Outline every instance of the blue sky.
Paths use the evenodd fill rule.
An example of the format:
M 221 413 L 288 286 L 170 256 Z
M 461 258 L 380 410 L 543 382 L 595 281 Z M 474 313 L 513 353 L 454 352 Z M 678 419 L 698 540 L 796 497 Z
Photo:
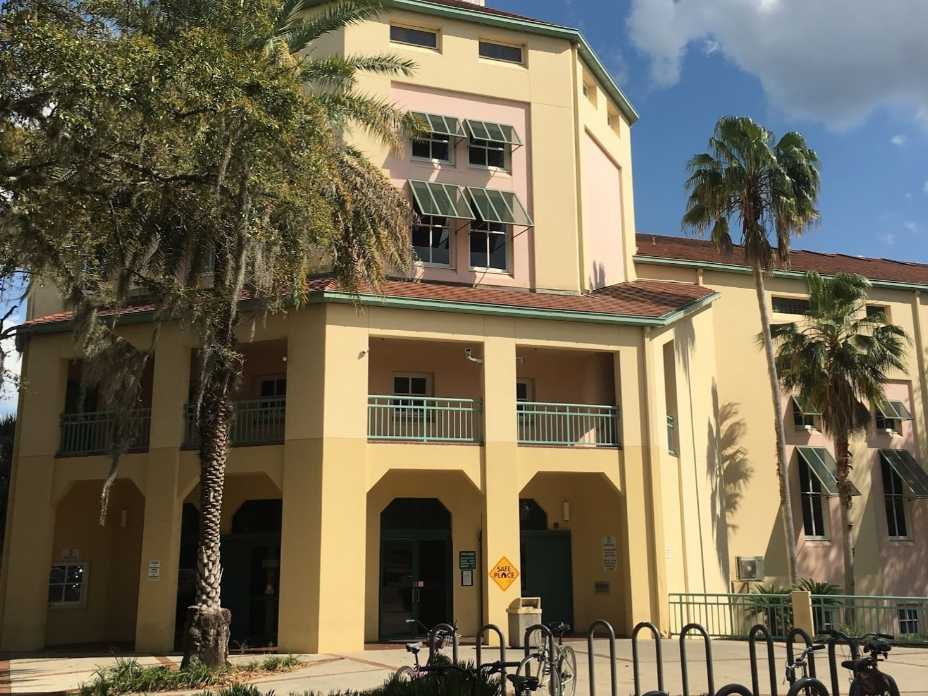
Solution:
M 823 183 L 820 200 L 821 224 L 798 242 L 797 248 L 928 262 L 928 73 L 928 44 L 923 37 L 928 21 L 928 1 L 908 0 L 877 3 L 868 0 L 563 0 L 487 0 L 490 6 L 580 28 L 642 116 L 632 130 L 637 228 L 642 232 L 677 234 L 685 200 L 683 185 L 687 157 L 704 149 L 717 117 L 724 115 L 749 115 L 780 135 L 786 130 L 800 130 L 820 155 Z

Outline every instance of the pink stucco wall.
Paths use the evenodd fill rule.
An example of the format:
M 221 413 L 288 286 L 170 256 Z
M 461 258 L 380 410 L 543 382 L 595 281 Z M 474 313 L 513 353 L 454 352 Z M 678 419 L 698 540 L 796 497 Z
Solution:
M 458 143 L 455 163 L 442 165 L 413 160 L 409 142 L 394 149 L 383 164 L 395 186 L 402 187 L 411 179 L 515 192 L 531 216 L 533 211 L 530 173 L 531 141 L 530 114 L 528 104 L 394 83 L 390 93 L 391 100 L 406 110 L 430 113 L 494 122 L 513 126 L 525 146 L 513 149 L 510 172 L 469 166 L 466 142 Z M 413 270 L 415 278 L 433 281 L 493 285 L 528 288 L 533 286 L 532 258 L 535 230 L 516 227 L 511 241 L 510 272 L 470 271 L 468 227 L 465 221 L 453 221 L 455 236 L 452 246 L 452 268 L 440 268 L 417 265 Z
M 619 167 L 589 133 L 584 133 L 581 153 L 584 268 L 584 278 L 588 288 L 593 289 L 625 281 L 625 275 L 622 218 L 621 172 Z

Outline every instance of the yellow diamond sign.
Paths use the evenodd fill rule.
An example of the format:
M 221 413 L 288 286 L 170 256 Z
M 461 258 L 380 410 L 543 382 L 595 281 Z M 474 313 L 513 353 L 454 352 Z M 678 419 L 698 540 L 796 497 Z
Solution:
M 516 567 L 507 557 L 503 556 L 500 559 L 491 570 L 489 574 L 495 583 L 499 586 L 501 590 L 505 591 L 519 578 L 519 572 Z

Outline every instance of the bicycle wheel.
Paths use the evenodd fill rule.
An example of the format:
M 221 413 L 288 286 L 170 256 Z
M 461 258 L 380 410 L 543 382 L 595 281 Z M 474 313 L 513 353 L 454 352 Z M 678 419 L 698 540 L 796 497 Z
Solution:
M 555 666 L 556 670 L 556 676 L 558 683 L 558 692 L 559 696 L 574 696 L 576 691 L 577 677 L 577 664 L 575 651 L 569 646 L 562 646 L 558 650 Z
M 412 681 L 417 677 L 413 667 L 405 666 L 398 669 L 395 674 L 396 681 L 406 683 Z
M 867 688 L 860 682 L 859 678 L 855 678 L 850 687 L 849 692 L 849 696 L 901 696 L 895 681 L 890 675 L 881 673 L 876 673 L 869 676 L 874 677 L 879 676 L 873 681 L 883 681 L 881 686 L 878 682 L 875 688 Z
M 715 696 L 754 696 L 753 692 L 748 688 L 742 685 L 732 683 L 734 684 L 729 684 L 722 687 L 716 692 Z
M 523 676 L 536 678 L 539 684 L 537 692 L 542 693 L 549 690 L 549 684 L 551 676 L 551 667 L 545 654 L 541 652 L 537 652 L 529 655 L 522 659 L 518 668 L 516 674 Z M 552 692 L 552 696 L 560 696 L 557 694 Z
M 808 677 L 803 679 L 798 680 L 792 685 L 787 693 L 787 696 L 830 696 L 830 691 L 822 682 L 815 678 Z

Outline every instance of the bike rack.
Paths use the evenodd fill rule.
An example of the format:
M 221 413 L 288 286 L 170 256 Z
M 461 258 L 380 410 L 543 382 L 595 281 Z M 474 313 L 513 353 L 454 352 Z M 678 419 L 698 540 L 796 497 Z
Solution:
M 840 681 L 837 661 L 836 646 L 845 642 L 849 647 L 852 659 L 858 659 L 860 656 L 858 643 L 855 638 L 848 636 L 846 640 L 840 639 L 834 636 L 830 636 L 827 645 L 829 668 L 832 690 L 832 696 L 840 696 Z
M 659 630 L 653 623 L 647 622 L 640 622 L 634 628 L 631 635 L 631 643 L 633 667 L 634 696 L 641 696 L 639 663 L 638 650 L 638 635 L 642 630 L 646 629 L 650 631 L 655 642 L 656 664 L 658 687 L 658 692 L 664 692 L 664 686 L 662 652 L 661 642 L 662 638 Z
M 812 647 L 813 641 L 811 637 L 803 628 L 795 627 L 788 632 L 786 639 L 786 645 L 787 659 L 790 664 L 794 661 L 794 644 L 797 637 L 801 638 L 805 644 L 806 648 Z M 814 678 L 817 676 L 816 673 L 814 653 L 809 653 L 809 675 Z
M 490 633 L 495 633 L 499 640 L 499 659 L 501 663 L 506 663 L 506 648 L 504 635 L 499 627 L 494 624 L 486 624 L 479 629 L 477 633 L 475 646 L 476 654 L 476 667 L 479 669 L 482 665 L 482 647 L 485 634 Z M 504 666 L 502 672 L 502 679 L 505 684 L 506 678 L 506 671 Z
M 705 628 L 698 624 L 692 623 L 683 627 L 679 635 L 682 685 L 682 692 L 683 696 L 690 696 L 688 678 L 688 672 L 685 646 L 688 634 L 693 633 L 698 633 L 703 639 L 705 650 L 707 682 L 708 690 L 708 694 L 715 694 L 713 665 L 711 647 L 711 640 Z
M 591 625 L 587 634 L 588 653 L 589 681 L 589 696 L 595 696 L 594 639 L 597 628 L 601 628 L 608 634 L 609 640 L 610 669 L 611 687 L 611 696 L 617 696 L 618 692 L 618 687 L 616 667 L 616 653 L 615 642 L 616 638 L 613 626 L 605 620 L 596 620 Z
M 442 631 L 450 635 L 452 644 L 452 660 L 455 665 L 458 665 L 459 649 L 457 629 L 449 623 L 440 623 L 433 627 L 429 635 L 429 661 L 435 651 L 435 637 L 438 632 Z
M 526 629 L 524 636 L 524 653 L 525 657 L 529 657 L 531 649 L 530 637 L 535 633 L 540 631 L 543 635 L 543 640 L 547 642 L 548 646 L 549 666 L 551 677 L 549 683 L 549 691 L 554 694 L 554 675 L 556 666 L 554 660 L 554 649 L 555 643 L 553 633 L 549 627 L 542 624 L 536 624 Z
M 759 637 L 766 642 L 767 659 L 770 682 L 770 696 L 777 696 L 774 645 L 772 637 L 766 626 L 759 624 L 752 627 L 749 633 L 748 640 L 752 687 L 753 694 L 759 694 L 759 680 L 757 658 L 757 641 Z

